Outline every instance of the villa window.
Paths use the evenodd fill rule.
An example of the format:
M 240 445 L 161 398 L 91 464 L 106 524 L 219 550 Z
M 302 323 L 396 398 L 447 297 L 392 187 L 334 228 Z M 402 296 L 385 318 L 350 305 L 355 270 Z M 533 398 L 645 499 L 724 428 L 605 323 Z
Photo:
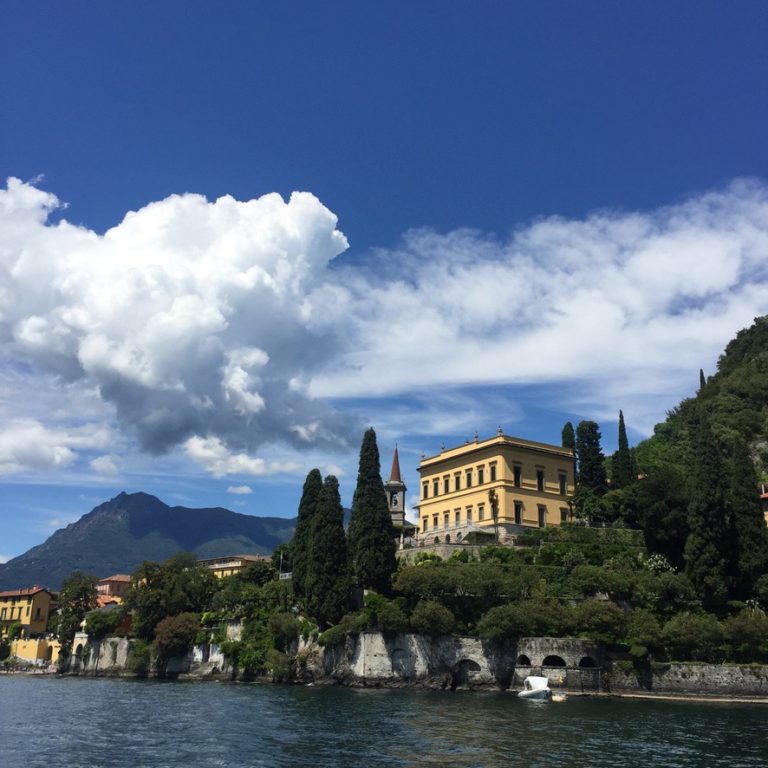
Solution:
M 424 499 L 428 498 L 428 490 L 429 486 L 428 482 L 424 482 L 422 490 L 423 490 L 423 497 Z
M 446 475 L 443 479 L 444 493 L 447 494 L 450 492 L 450 477 Z
M 483 521 L 484 519 L 484 504 L 479 504 L 478 507 L 478 521 Z
M 429 521 L 428 517 L 424 517 L 423 519 L 423 523 L 422 528 L 424 533 L 428 532 L 428 527 Z
M 559 473 L 559 493 L 564 496 L 567 495 L 567 477 L 565 473 Z
M 514 509 L 515 525 L 522 525 L 523 509 L 523 505 L 521 501 L 514 501 Z
M 537 485 L 537 491 L 544 491 L 544 469 L 536 469 Z
M 514 487 L 521 487 L 521 465 L 513 465 L 513 481 Z
M 569 512 L 568 508 L 560 508 L 560 513 L 561 523 L 564 523 L 568 521 Z
M 438 496 L 439 494 L 439 480 L 434 478 L 433 483 L 433 496 Z
M 444 528 L 448 528 L 450 524 L 449 520 L 450 516 L 449 512 L 445 512 L 444 515 L 444 521 L 443 519 L 444 524 Z
M 547 509 L 545 505 L 538 505 L 538 524 L 541 528 L 545 527 L 546 523 L 546 515 Z
M 490 464 L 490 480 L 491 482 L 495 482 L 497 478 L 496 477 L 496 464 L 495 462 Z
M 478 467 L 477 469 L 478 483 L 481 486 L 484 482 L 484 467 Z
M 439 527 L 438 522 L 438 516 L 439 515 L 435 514 L 433 516 L 433 529 L 437 529 Z
M 467 507 L 466 512 L 466 520 L 468 524 L 472 522 L 473 516 L 472 508 L 471 507 Z
M 466 487 L 468 488 L 472 487 L 472 473 L 471 469 L 467 469 L 469 470 L 466 470 Z
M 459 491 L 461 488 L 461 475 L 460 473 L 456 473 L 454 477 L 455 481 L 455 491 Z

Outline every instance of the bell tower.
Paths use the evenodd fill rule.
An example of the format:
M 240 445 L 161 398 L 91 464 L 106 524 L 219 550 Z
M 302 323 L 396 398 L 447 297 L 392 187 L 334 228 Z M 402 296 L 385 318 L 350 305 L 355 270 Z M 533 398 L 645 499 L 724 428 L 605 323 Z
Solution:
M 403 528 L 405 521 L 405 496 L 407 489 L 401 477 L 397 445 L 394 451 L 391 473 L 389 480 L 384 483 L 384 487 L 392 522 L 395 527 Z

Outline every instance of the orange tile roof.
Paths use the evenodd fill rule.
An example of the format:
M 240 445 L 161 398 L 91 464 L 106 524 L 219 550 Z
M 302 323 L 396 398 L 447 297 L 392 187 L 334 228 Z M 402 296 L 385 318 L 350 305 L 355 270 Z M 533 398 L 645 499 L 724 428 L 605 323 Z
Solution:
M 36 585 L 29 588 L 22 588 L 14 590 L 9 590 L 0 592 L 0 598 L 5 597 L 15 597 L 32 596 L 40 592 L 50 592 L 47 588 Z

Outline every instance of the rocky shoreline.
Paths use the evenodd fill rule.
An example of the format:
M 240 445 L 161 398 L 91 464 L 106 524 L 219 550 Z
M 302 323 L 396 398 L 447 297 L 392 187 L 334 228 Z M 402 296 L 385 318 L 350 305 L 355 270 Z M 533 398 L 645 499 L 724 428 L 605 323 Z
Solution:
M 587 640 L 554 638 L 523 638 L 502 648 L 492 647 L 475 638 L 451 636 L 431 637 L 409 634 L 386 636 L 376 631 L 347 636 L 343 644 L 325 648 L 312 641 L 299 641 L 292 650 L 290 668 L 279 675 L 245 675 L 231 667 L 217 646 L 196 646 L 185 656 L 169 660 L 159 668 L 154 664 L 140 670 L 132 666 L 129 639 L 111 637 L 86 647 L 87 653 L 72 657 L 62 674 L 97 676 L 167 678 L 185 680 L 280 682 L 317 686 L 338 685 L 353 687 L 398 688 L 453 691 L 518 691 L 529 674 L 548 676 L 551 687 L 571 695 L 608 696 L 719 701 L 768 702 L 768 666 L 682 663 L 650 664 L 640 668 L 625 660 L 616 660 L 602 645 Z

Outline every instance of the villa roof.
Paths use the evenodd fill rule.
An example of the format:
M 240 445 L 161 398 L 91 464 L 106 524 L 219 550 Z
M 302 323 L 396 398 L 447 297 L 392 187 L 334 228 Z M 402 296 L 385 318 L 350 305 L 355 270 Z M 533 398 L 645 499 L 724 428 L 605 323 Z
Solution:
M 130 575 L 122 574 L 117 574 L 101 579 L 100 579 L 98 583 L 111 582 L 115 582 L 130 583 L 131 579 Z
M 27 588 L 21 588 L 13 590 L 0 591 L 0 598 L 9 597 L 25 597 L 32 596 L 40 592 L 47 592 L 51 594 L 47 588 L 35 584 L 33 587 Z

